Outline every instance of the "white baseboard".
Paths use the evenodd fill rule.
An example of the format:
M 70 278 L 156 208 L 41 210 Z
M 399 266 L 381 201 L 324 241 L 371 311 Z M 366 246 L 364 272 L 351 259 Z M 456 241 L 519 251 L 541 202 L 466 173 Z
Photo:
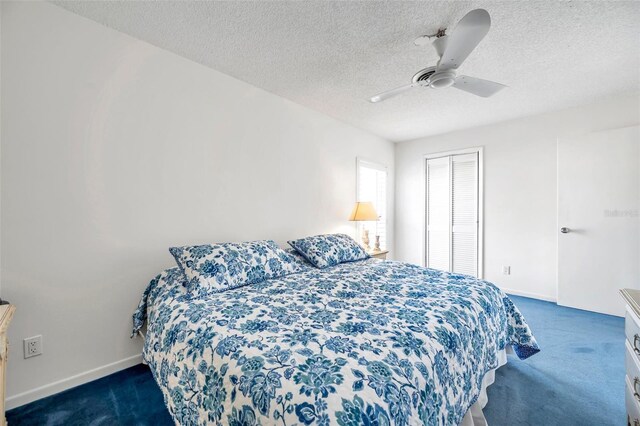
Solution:
M 88 382 L 98 379 L 116 372 L 141 363 L 143 355 L 139 354 L 109 364 L 92 369 L 70 377 L 15 395 L 6 398 L 6 409 L 8 410 L 63 391 Z
M 516 290 L 502 287 L 501 286 L 501 290 L 508 294 L 525 297 L 537 299 L 552 302 L 557 303 L 557 298 L 541 294 Z

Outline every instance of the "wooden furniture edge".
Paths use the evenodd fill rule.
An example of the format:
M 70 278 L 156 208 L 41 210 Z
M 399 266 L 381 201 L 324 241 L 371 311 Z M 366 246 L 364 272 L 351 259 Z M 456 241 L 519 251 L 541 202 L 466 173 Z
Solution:
M 3 306 L 7 306 L 7 309 L 5 309 L 0 318 L 0 333 L 2 333 L 6 332 L 9 324 L 14 314 L 15 310 L 16 309 L 14 305 L 0 305 L 0 307 Z
M 15 305 L 0 305 L 0 375 L 1 380 L 0 387 L 0 424 L 3 426 L 7 425 L 5 414 L 6 379 L 6 370 L 8 351 L 7 330 L 16 309 Z

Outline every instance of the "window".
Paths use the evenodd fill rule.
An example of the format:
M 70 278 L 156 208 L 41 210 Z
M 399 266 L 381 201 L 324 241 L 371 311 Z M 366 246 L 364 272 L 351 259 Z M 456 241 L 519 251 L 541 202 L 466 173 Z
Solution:
M 481 182 L 481 149 L 476 148 L 453 153 L 438 154 L 426 157 L 426 224 L 425 247 L 425 265 L 431 268 L 480 277 L 482 276 L 482 238 L 481 215 L 482 211 Z
M 387 170 L 385 166 L 364 160 L 358 158 L 357 163 L 357 201 L 368 201 L 372 202 L 379 217 L 378 222 L 360 222 L 357 224 L 358 230 L 358 234 L 361 238 L 365 229 L 369 231 L 370 239 L 370 246 L 373 250 L 375 243 L 375 236 L 380 236 L 380 248 L 384 250 L 387 248 Z

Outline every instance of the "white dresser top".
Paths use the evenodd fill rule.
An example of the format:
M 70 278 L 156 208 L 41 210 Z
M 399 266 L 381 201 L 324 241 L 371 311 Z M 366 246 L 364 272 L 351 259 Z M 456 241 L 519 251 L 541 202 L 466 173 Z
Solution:
M 621 289 L 620 292 L 622 296 L 625 300 L 627 304 L 634 312 L 640 318 L 640 290 L 628 289 Z

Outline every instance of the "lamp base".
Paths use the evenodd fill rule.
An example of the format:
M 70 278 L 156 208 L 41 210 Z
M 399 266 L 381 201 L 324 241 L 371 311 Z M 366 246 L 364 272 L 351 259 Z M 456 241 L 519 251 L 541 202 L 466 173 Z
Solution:
M 382 251 L 380 245 L 380 236 L 376 235 L 375 238 L 375 243 L 374 247 L 373 252 L 380 252 Z
M 365 229 L 366 230 L 363 230 L 362 242 L 364 246 L 366 251 L 368 251 L 370 250 L 370 246 L 369 231 Z

